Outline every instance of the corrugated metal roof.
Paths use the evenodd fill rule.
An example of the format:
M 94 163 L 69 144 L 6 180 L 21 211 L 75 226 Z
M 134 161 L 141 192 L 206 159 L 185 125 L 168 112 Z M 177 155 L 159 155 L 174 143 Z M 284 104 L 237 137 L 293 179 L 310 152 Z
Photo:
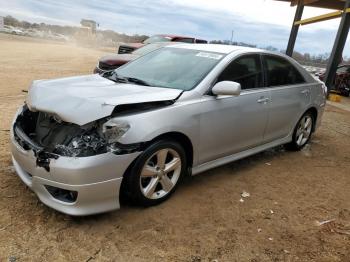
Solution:
M 316 7 L 323 8 L 340 10 L 344 9 L 345 1 L 346 0 L 302 0 L 303 4 L 306 6 Z M 298 1 L 299 0 L 275 0 L 277 1 L 290 2 L 292 6 L 297 5 Z

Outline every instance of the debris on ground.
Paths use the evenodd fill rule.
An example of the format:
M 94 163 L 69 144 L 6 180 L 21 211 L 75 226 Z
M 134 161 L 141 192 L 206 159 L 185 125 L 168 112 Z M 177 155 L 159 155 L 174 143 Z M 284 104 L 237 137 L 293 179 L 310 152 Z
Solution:
M 271 166 L 271 163 L 267 162 L 269 163 L 265 163 L 266 165 Z
M 250 197 L 250 193 L 249 193 L 245 191 L 244 190 L 241 194 L 242 197 L 245 198 Z
M 200 256 L 192 256 L 191 258 L 191 262 L 201 262 L 202 260 Z
M 242 203 L 244 202 L 244 199 L 242 198 L 241 197 L 239 201 Z
M 323 226 L 321 225 L 327 224 L 331 222 L 335 221 L 335 219 L 329 219 L 331 220 L 320 221 L 316 221 L 316 225 L 319 226 Z

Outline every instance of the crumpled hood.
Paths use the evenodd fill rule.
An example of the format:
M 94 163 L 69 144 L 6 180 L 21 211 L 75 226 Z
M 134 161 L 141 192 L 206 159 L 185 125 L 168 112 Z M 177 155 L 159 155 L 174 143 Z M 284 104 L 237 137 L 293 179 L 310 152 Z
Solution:
M 87 75 L 85 76 L 71 77 L 52 80 L 38 80 L 33 82 L 29 90 L 26 102 L 30 110 L 51 113 L 56 115 L 64 121 L 81 125 L 109 116 L 117 105 L 134 104 L 148 102 L 174 100 L 181 94 L 182 90 L 154 87 L 130 84 L 116 83 L 97 75 Z

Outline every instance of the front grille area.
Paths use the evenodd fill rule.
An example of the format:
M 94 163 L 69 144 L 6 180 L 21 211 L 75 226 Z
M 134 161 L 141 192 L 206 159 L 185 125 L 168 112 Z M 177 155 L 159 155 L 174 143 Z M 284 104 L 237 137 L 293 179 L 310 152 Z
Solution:
M 119 48 L 118 53 L 121 54 L 125 54 L 132 53 L 136 48 L 128 46 L 124 46 L 123 45 L 119 46 Z
M 99 62 L 99 69 L 106 71 L 108 71 L 113 70 L 117 68 L 116 66 L 107 64 L 103 62 Z

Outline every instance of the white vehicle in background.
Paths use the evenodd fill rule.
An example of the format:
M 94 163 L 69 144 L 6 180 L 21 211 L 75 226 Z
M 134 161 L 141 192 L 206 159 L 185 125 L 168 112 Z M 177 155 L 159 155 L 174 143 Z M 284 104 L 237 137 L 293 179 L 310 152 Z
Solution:
M 14 27 L 13 27 L 10 33 L 12 34 L 19 35 L 24 35 L 24 31 L 21 29 Z

